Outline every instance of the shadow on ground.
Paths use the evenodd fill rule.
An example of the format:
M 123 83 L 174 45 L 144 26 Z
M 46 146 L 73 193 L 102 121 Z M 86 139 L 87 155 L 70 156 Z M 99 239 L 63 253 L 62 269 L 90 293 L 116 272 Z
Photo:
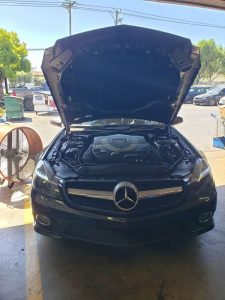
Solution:
M 225 269 L 225 253 L 224 249 L 225 239 L 224 205 L 223 199 L 225 187 L 218 187 L 219 202 L 216 217 L 216 228 L 210 232 L 195 238 L 166 242 L 152 246 L 148 246 L 136 249 L 120 249 L 86 245 L 70 241 L 52 240 L 38 235 L 38 250 L 40 262 L 43 294 L 45 299 L 63 299 L 108 300 L 112 299 L 147 300 L 207 300 L 215 299 L 220 300 L 224 299 L 225 289 L 224 285 Z M 57 281 L 57 289 L 53 286 Z
M 6 205 L 11 208 L 19 208 L 24 209 L 24 205 L 25 201 L 30 201 L 30 199 L 31 179 L 29 179 L 22 183 L 15 183 L 12 189 L 7 186 L 7 180 L 4 185 L 0 186 L 0 203 L 4 203 Z
M 58 116 L 58 112 L 38 112 L 38 114 L 37 115 L 41 117 L 57 116 Z
M 25 119 L 20 119 L 10 120 L 9 119 L 10 123 L 14 124 L 14 123 L 18 124 L 31 123 L 32 123 L 32 118 L 28 117 L 23 118 Z

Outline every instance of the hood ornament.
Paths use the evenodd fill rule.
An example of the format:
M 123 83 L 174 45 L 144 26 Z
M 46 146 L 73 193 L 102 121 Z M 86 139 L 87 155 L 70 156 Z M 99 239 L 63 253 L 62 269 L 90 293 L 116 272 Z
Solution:
M 134 209 L 137 205 L 139 201 L 138 192 L 138 190 L 135 185 L 129 182 L 120 182 L 120 183 L 116 185 L 113 192 L 114 194 L 114 202 L 116 206 L 118 209 L 123 211 L 128 212 Z

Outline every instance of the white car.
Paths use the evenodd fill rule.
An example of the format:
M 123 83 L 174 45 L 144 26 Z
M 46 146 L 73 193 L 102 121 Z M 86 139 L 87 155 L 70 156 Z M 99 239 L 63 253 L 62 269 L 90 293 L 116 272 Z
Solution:
M 224 105 L 225 105 L 225 96 L 223 97 L 219 100 L 218 105 L 221 105 L 219 106 Z

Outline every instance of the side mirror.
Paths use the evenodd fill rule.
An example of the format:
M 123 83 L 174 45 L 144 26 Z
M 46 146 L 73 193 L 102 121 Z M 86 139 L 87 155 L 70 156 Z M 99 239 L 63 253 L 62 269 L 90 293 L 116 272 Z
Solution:
M 62 127 L 62 122 L 60 118 L 61 117 L 54 117 L 56 118 L 52 118 L 50 121 L 50 124 L 54 126 L 61 127 Z
M 179 116 L 177 116 L 173 122 L 173 125 L 175 125 L 183 123 L 183 118 Z

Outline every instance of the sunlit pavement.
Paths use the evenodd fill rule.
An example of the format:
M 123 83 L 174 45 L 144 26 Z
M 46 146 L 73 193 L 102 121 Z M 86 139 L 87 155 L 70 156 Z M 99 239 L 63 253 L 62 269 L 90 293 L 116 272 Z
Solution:
M 137 249 L 118 250 L 100 247 L 96 247 L 69 241 L 53 240 L 34 233 L 32 227 L 32 216 L 29 199 L 30 183 L 22 185 L 16 185 L 10 190 L 6 185 L 0 187 L 0 300 L 40 299 L 57 300 L 68 300 L 72 299 L 85 300 L 117 299 L 130 300 L 225 300 L 225 287 L 224 283 L 225 273 L 225 206 L 224 202 L 225 186 L 225 151 L 212 148 L 212 138 L 216 133 L 215 119 L 210 116 L 211 112 L 216 113 L 217 107 L 195 107 L 187 104 L 180 113 L 186 121 L 177 128 L 199 148 L 204 151 L 211 165 L 218 190 L 218 208 L 215 218 L 217 227 L 212 231 L 196 238 L 163 243 L 158 245 L 145 247 Z M 27 113 L 26 126 L 30 126 L 39 132 L 46 146 L 60 129 L 50 125 L 49 120 L 53 117 L 48 115 L 37 116 L 33 113 Z

